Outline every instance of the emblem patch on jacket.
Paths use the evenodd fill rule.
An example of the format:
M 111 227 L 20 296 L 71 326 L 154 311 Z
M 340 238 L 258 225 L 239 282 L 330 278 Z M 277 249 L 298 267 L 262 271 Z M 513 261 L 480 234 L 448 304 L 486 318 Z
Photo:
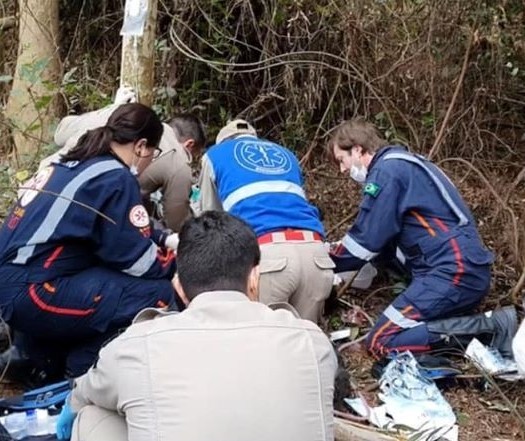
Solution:
M 150 221 L 148 213 L 143 205 L 135 205 L 130 211 L 129 215 L 129 219 L 132 225 L 138 228 L 143 228 L 149 226 Z
M 375 198 L 377 197 L 381 190 L 380 186 L 374 183 L 367 183 L 365 186 L 363 191 L 365 195 L 369 195 Z

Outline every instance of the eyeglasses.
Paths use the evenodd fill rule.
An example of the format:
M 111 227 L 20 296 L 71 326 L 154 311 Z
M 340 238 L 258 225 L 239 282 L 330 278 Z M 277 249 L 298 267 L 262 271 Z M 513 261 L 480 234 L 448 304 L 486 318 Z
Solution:
M 148 158 L 152 157 L 154 159 L 158 158 L 161 155 L 162 151 L 159 147 L 147 147 L 147 150 L 149 150 L 153 149 L 153 152 L 149 154 L 144 155 L 140 155 L 136 154 L 139 158 Z

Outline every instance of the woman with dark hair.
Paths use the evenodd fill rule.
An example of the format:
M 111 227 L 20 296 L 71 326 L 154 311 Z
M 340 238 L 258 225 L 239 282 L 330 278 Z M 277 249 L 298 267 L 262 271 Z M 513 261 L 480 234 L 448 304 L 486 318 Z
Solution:
M 17 201 L 0 230 L 0 306 L 4 320 L 22 336 L 23 348 L 37 367 L 45 371 L 51 352 L 46 348 L 58 349 L 68 375 L 77 376 L 85 372 L 94 361 L 102 344 L 120 329 L 129 325 L 137 312 L 146 307 L 163 307 L 173 303 L 175 295 L 171 282 L 176 268 L 173 252 L 163 247 L 165 237 L 151 229 L 148 215 L 141 203 L 140 189 L 136 177 L 156 156 L 163 128 L 158 117 L 149 107 L 135 103 L 122 105 L 111 116 L 105 126 L 89 131 L 80 138 L 76 146 L 61 158 L 60 162 L 40 170 Z M 53 368 L 57 367 L 57 359 L 54 355 Z

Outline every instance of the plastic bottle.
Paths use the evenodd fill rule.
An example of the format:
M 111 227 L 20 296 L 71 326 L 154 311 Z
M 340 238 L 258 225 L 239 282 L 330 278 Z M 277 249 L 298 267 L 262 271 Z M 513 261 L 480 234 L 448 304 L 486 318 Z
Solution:
M 38 422 L 36 410 L 32 409 L 26 411 L 27 433 L 30 436 L 35 436 L 37 431 L 38 431 Z
M 49 433 L 49 425 L 48 420 L 49 418 L 47 409 L 37 409 L 35 410 L 30 410 L 26 412 L 27 426 L 27 434 L 30 436 L 36 436 L 45 435 Z

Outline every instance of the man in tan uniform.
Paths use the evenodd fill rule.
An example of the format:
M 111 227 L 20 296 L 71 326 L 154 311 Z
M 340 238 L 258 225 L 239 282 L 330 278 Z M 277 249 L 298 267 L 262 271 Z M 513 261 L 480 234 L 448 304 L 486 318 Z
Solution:
M 97 364 L 77 380 L 70 399 L 57 427 L 59 438 L 63 437 L 66 417 L 71 408 L 78 413 L 72 435 L 72 441 L 169 441 L 173 440 L 196 441 L 224 440 L 233 441 L 333 441 L 333 384 L 337 363 L 332 346 L 322 331 L 312 322 L 297 318 L 288 310 L 273 310 L 257 301 L 260 252 L 255 235 L 244 222 L 223 212 L 208 212 L 185 223 L 180 233 L 176 289 L 189 307 L 179 314 L 144 309 L 129 329 L 102 349 Z
M 202 149 L 205 144 L 205 135 L 201 123 L 194 115 L 182 114 L 174 117 L 169 124 L 163 124 L 164 130 L 159 147 L 162 151 L 161 155 L 141 173 L 138 178 L 144 198 L 158 190 L 162 191 L 162 204 L 163 220 L 167 227 L 174 231 L 178 231 L 184 220 L 191 214 L 190 210 L 189 199 L 192 187 L 192 173 L 191 168 L 192 154 Z M 79 138 L 87 131 L 104 125 L 115 109 L 120 105 L 134 100 L 134 94 L 132 90 L 120 88 L 115 103 L 99 110 L 90 112 L 80 115 L 67 116 L 61 120 L 55 132 L 54 141 L 61 149 L 43 160 L 38 168 L 43 168 L 50 163 L 58 160 L 60 156 L 75 146 Z
M 333 283 L 333 263 L 323 245 L 325 231 L 317 210 L 307 199 L 303 189 L 303 178 L 299 161 L 289 149 L 272 142 L 258 138 L 255 129 L 244 120 L 236 120 L 226 125 L 218 134 L 215 145 L 210 148 L 203 157 L 199 183 L 201 192 L 201 210 L 224 210 L 246 221 L 256 232 L 262 252 L 260 298 L 262 303 L 289 302 L 303 318 L 317 322 L 322 315 L 324 304 L 330 293 Z

